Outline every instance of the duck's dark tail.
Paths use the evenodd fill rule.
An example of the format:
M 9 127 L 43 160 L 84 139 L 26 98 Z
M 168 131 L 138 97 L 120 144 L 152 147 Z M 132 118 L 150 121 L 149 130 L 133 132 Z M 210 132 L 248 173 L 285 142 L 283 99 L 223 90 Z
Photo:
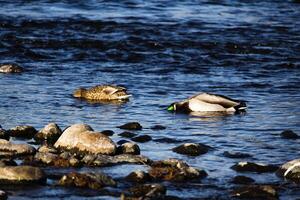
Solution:
M 234 109 L 238 112 L 244 112 L 246 110 L 247 106 L 245 101 L 240 101 L 238 105 L 234 106 Z

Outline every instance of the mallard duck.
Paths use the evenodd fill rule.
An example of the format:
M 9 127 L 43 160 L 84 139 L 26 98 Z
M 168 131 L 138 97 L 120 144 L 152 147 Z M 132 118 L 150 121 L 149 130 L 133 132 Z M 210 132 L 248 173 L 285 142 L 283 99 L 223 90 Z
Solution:
M 187 113 L 194 112 L 236 112 L 245 111 L 246 107 L 247 107 L 245 102 L 244 101 L 236 100 L 226 97 L 222 95 L 213 94 L 205 93 L 200 93 L 183 101 L 179 102 L 172 103 L 167 109 L 168 111 L 181 112 Z
M 80 88 L 74 91 L 73 96 L 79 98 L 83 98 L 89 100 L 105 100 L 103 101 L 110 100 L 126 100 L 132 95 L 128 95 L 126 91 L 126 88 L 118 86 L 108 85 L 99 85 L 88 89 L 82 88 Z

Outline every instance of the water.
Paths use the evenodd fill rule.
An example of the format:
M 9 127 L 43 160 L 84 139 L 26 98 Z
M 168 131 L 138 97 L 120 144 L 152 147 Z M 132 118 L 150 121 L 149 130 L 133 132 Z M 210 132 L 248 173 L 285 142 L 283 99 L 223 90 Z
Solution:
M 184 160 L 192 166 L 205 169 L 209 175 L 201 184 L 176 184 L 164 183 L 168 189 L 168 194 L 185 198 L 208 198 L 215 196 L 222 198 L 231 198 L 228 191 L 235 186 L 229 183 L 232 177 L 239 174 L 229 168 L 241 159 L 235 160 L 226 158 L 222 155 L 224 151 L 234 151 L 253 154 L 253 158 L 246 160 L 271 164 L 281 164 L 292 159 L 299 158 L 299 141 L 282 140 L 279 133 L 285 129 L 291 129 L 300 134 L 300 4 L 290 1 L 209 1 L 145 1 L 139 0 L 121 1 L 67 1 L 0 1 L 0 63 L 15 62 L 26 68 L 26 72 L 19 75 L 0 74 L 0 124 L 7 129 L 17 125 L 31 125 L 39 129 L 50 122 L 55 122 L 63 128 L 75 123 L 86 123 L 99 131 L 107 129 L 114 130 L 117 134 L 122 131 L 115 127 L 131 121 L 139 121 L 144 127 L 140 134 L 149 134 L 155 139 L 167 137 L 181 141 L 200 142 L 211 146 L 215 149 L 200 157 L 189 157 L 173 153 L 170 149 L 178 145 L 174 143 L 161 143 L 153 141 L 140 145 L 143 154 L 155 160 L 173 157 Z M 201 91 L 218 93 L 247 101 L 249 108 L 247 114 L 218 117 L 201 117 L 171 114 L 165 110 L 170 103 L 184 99 Z M 121 105 L 105 104 L 92 104 L 72 98 L 71 94 L 77 87 L 87 87 L 109 83 L 126 86 L 133 96 L 129 102 Z M 48 183 L 48 186 L 9 189 L 11 199 L 51 198 L 62 198 L 81 199 L 87 197 L 108 199 L 117 197 L 100 196 L 98 192 L 60 188 Z M 85 169 L 89 170 L 102 170 L 117 179 L 125 176 L 134 169 L 144 169 L 143 166 L 127 165 L 100 169 Z M 254 177 L 258 183 L 277 183 L 283 181 L 272 174 L 245 174 Z M 280 197 L 285 199 L 298 197 L 300 193 L 292 187 L 279 191 Z M 166 126 L 166 130 L 154 131 L 149 128 L 157 123 Z M 112 138 L 115 142 L 122 139 L 115 134 Z

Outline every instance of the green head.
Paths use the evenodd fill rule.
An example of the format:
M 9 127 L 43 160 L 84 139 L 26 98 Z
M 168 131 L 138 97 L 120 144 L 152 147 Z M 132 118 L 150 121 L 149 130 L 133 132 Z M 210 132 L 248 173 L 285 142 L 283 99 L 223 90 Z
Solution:
M 174 111 L 172 112 L 176 111 L 176 103 L 173 103 L 169 106 L 168 106 L 167 110 L 170 111 Z

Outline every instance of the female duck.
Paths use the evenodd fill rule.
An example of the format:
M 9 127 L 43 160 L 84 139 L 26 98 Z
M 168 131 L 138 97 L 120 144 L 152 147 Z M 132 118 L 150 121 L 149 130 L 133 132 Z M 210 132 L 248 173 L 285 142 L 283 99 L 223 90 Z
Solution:
M 194 112 L 229 112 L 227 113 L 240 112 L 245 111 L 247 107 L 245 102 L 244 101 L 236 100 L 220 95 L 205 93 L 200 93 L 200 94 L 193 96 L 186 100 L 180 102 L 176 102 L 170 105 L 167 109 L 168 111 L 181 112 L 187 113 Z
M 75 91 L 73 94 L 74 97 L 87 99 L 88 100 L 101 100 L 105 101 L 116 100 L 126 100 L 132 95 L 128 95 L 126 91 L 126 88 L 118 86 L 108 85 L 97 85 L 99 86 L 95 86 L 89 89 L 80 88 L 76 90 Z

